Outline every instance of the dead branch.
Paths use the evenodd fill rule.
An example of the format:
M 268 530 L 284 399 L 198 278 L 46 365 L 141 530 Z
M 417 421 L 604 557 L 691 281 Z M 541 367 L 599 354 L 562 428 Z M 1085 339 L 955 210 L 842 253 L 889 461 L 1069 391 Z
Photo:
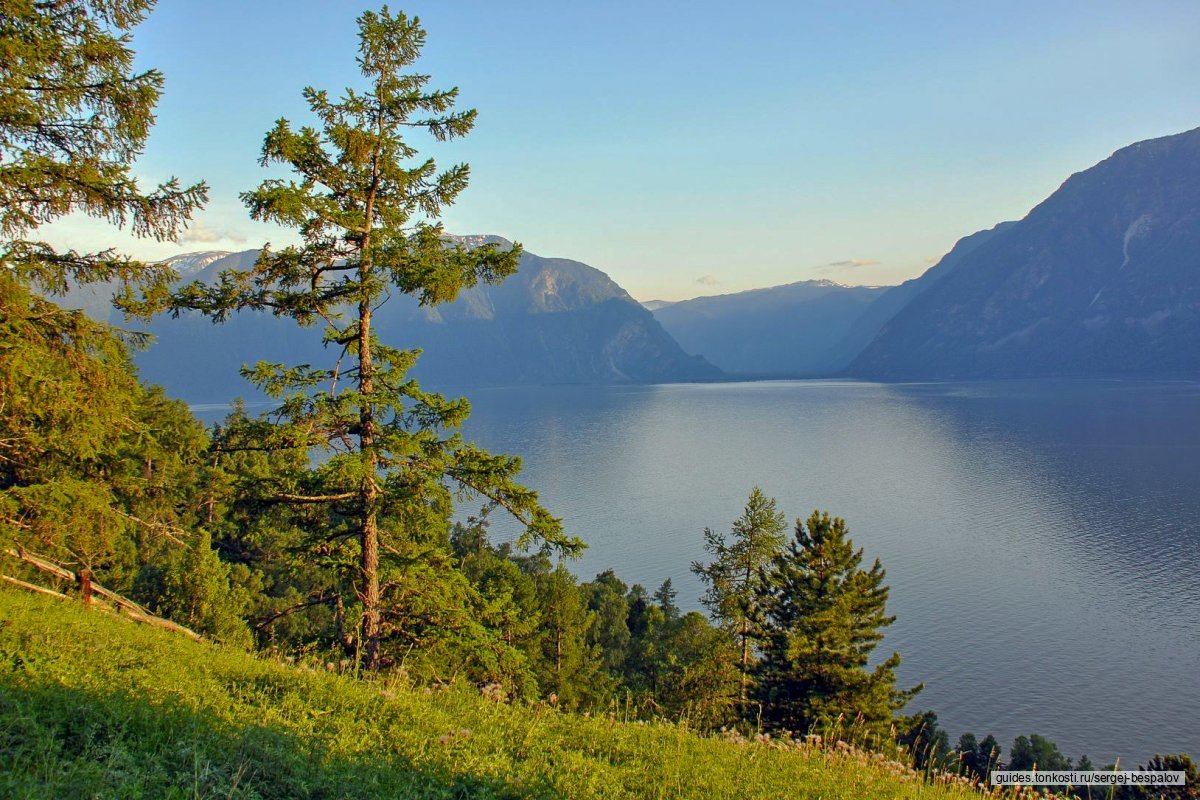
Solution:
M 273 612 L 260 618 L 258 622 L 254 626 L 256 630 L 261 630 L 279 619 L 291 614 L 316 606 L 326 604 L 334 601 L 338 596 L 335 594 L 324 594 L 310 599 L 303 602 L 281 610 Z

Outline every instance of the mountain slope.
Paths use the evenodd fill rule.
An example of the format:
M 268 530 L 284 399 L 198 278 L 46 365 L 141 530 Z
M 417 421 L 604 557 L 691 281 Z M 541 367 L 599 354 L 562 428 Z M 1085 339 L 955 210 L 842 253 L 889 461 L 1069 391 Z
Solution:
M 0 587 L 0 796 L 33 798 L 98 797 L 115 798 L 551 798 L 905 798 L 928 797 L 933 789 L 919 776 L 893 762 L 831 749 L 728 742 L 664 723 L 627 724 L 605 715 L 586 717 L 562 713 L 549 706 L 496 702 L 465 686 L 430 691 L 412 687 L 401 677 L 368 681 L 276 662 L 231 648 L 204 644 L 83 607 L 79 602 L 20 595 Z M 965 798 L 982 796 L 954 784 L 937 786 L 938 797 Z
M 1194 376 L 1200 368 L 1200 189 L 1200 133 L 1199 129 L 1122 148 L 1100 164 L 1073 176 L 1020 222 L 1007 226 L 963 256 L 952 272 L 917 296 L 891 318 L 849 367 L 852 375 L 880 379 L 1046 376 Z
M 726 295 L 703 297 L 671 304 L 654 310 L 655 317 L 686 351 L 700 354 L 728 373 L 761 376 L 813 373 L 828 370 L 828 352 L 846 336 L 855 321 L 871 303 L 885 293 L 886 287 L 848 287 L 826 280 L 814 280 Z
M 393 296 L 375 313 L 375 330 L 386 343 L 403 348 L 419 347 L 424 351 L 414 374 L 433 385 L 458 387 L 539 383 L 658 382 L 713 379 L 722 373 L 702 358 L 687 355 L 646 310 L 603 272 L 579 262 L 524 253 L 518 273 L 497 286 L 479 286 L 463 291 L 454 303 L 423 309 L 411 297 Z M 216 327 L 197 313 L 182 313 L 178 319 L 157 319 L 145 328 L 156 337 L 154 345 L 135 357 L 144 378 L 191 402 L 226 402 L 236 396 L 258 396 L 237 372 L 242 365 L 262 360 L 286 363 L 328 364 L 332 354 L 322 351 L 320 329 L 304 329 L 266 313 L 243 313 Z M 211 282 L 225 268 L 245 268 L 255 261 L 255 250 L 206 258 L 201 253 L 188 256 L 193 278 Z M 501 240 L 495 237 L 462 237 L 468 245 Z
M 833 372 L 844 370 L 865 348 L 888 322 L 917 296 L 954 271 L 966 256 L 982 244 L 1006 230 L 1016 223 L 1004 222 L 990 229 L 964 237 L 937 263 L 920 276 L 888 289 L 876 298 L 852 324 L 841 339 L 826 353 L 826 367 Z

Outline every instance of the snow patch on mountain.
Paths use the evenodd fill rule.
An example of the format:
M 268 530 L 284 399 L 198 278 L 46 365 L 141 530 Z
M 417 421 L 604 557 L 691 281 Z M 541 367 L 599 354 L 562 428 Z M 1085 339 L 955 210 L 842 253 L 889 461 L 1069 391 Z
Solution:
M 231 251 L 203 251 L 199 252 L 187 253 L 171 257 L 158 262 L 169 267 L 182 276 L 189 276 L 197 274 L 214 262 L 231 254 Z

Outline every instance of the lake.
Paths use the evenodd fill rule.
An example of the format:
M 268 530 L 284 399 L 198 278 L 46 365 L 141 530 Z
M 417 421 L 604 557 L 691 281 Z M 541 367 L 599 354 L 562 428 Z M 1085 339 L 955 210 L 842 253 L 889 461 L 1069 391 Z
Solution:
M 902 653 L 901 685 L 927 685 L 910 710 L 934 709 L 955 742 L 962 731 L 996 735 L 1007 753 L 1014 736 L 1036 732 L 1051 738 L 1073 759 L 1084 753 L 1100 766 L 1117 758 L 1130 767 L 1157 751 L 1200 753 L 1200 383 L 1075 382 L 880 384 L 845 381 L 784 381 L 690 385 L 551 387 L 473 390 L 468 436 L 490 449 L 524 456 L 525 480 L 590 548 L 573 567 L 585 579 L 610 566 L 626 581 L 653 588 L 670 576 L 684 608 L 697 608 L 701 589 L 688 564 L 703 557 L 702 529 L 727 530 L 757 484 L 793 519 L 821 508 L 846 519 L 855 543 L 883 562 L 891 588 L 889 611 L 899 616 L 883 646 Z M 500 540 L 514 531 L 497 520 L 493 536 Z

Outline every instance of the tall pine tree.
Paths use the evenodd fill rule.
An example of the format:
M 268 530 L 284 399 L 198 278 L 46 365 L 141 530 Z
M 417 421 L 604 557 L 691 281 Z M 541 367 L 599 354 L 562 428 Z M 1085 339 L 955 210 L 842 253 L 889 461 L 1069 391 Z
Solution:
M 282 404 L 269 418 L 243 425 L 247 446 L 319 449 L 329 457 L 294 484 L 258 486 L 264 500 L 329 507 L 334 523 L 329 540 L 357 542 L 354 589 L 361 613 L 359 624 L 360 655 L 368 669 L 381 666 L 381 642 L 389 631 L 383 591 L 396 581 L 381 581 L 381 557 L 391 554 L 400 570 L 417 550 L 412 541 L 431 526 L 445 525 L 455 490 L 479 493 L 517 517 L 525 525 L 524 543 L 536 540 L 570 554 L 581 548 L 539 504 L 535 493 L 515 483 L 520 459 L 491 455 L 463 441 L 457 430 L 469 413 L 468 402 L 426 392 L 407 374 L 421 351 L 385 346 L 372 331 L 374 313 L 393 291 L 415 296 L 425 306 L 451 301 L 463 287 L 501 280 L 515 271 L 519 250 L 450 246 L 436 218 L 467 185 L 469 170 L 463 163 L 441 171 L 403 137 L 410 132 L 426 132 L 439 142 L 460 137 L 472 130 L 476 111 L 453 111 L 458 91 L 428 89 L 429 76 L 404 71 L 416 61 L 427 37 L 418 20 L 384 10 L 359 16 L 359 66 L 367 85 L 333 101 L 326 92 L 307 87 L 303 94 L 320 127 L 296 127 L 282 118 L 266 136 L 260 162 L 290 166 L 294 180 L 270 179 L 242 197 L 255 219 L 297 228 L 303 244 L 276 251 L 266 248 L 250 270 L 225 272 L 214 286 L 192 284 L 175 295 L 176 310 L 194 307 L 220 321 L 236 310 L 268 310 L 304 325 L 323 324 L 331 362 L 325 367 L 261 363 L 244 374 Z
M 736 636 L 739 650 L 738 665 L 740 672 L 739 699 L 743 706 L 747 702 L 753 657 L 753 636 L 752 621 L 757 600 L 754 590 L 756 575 L 782 548 L 785 542 L 786 518 L 777 508 L 775 500 L 766 496 L 758 487 L 753 487 L 742 515 L 732 525 L 732 541 L 710 529 L 704 530 L 705 550 L 714 557 L 711 563 L 694 562 L 691 568 L 708 586 L 702 601 L 716 619 Z
M 763 721 L 768 727 L 796 732 L 806 732 L 843 721 L 845 730 L 881 737 L 887 734 L 895 713 L 923 687 L 902 691 L 895 688 L 895 670 L 901 661 L 898 652 L 868 670 L 871 654 L 895 618 L 886 614 L 888 588 L 884 583 L 885 572 L 877 559 L 870 569 L 861 568 L 863 552 L 853 547 L 844 520 L 815 511 L 806 523 L 797 520 L 794 538 L 760 573 L 755 586 L 757 624 L 761 637 L 761 658 L 755 671 L 757 677 L 756 698 L 761 702 Z

